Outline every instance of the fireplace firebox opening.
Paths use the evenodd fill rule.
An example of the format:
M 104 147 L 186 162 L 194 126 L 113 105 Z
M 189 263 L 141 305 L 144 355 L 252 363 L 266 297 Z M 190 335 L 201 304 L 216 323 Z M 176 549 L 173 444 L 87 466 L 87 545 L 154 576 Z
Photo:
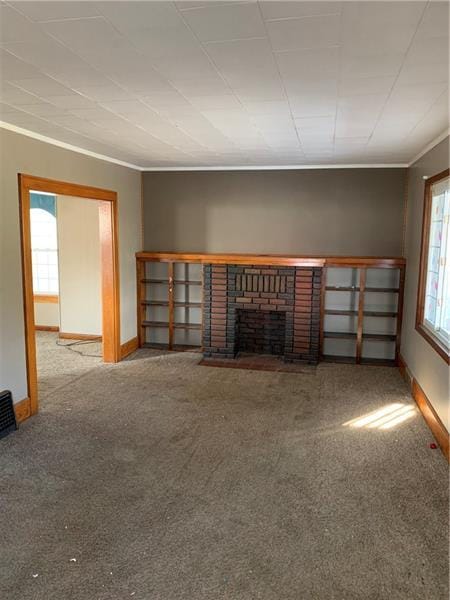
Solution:
M 278 356 L 284 356 L 285 350 L 286 322 L 286 316 L 283 312 L 246 309 L 237 309 L 236 314 L 235 355 L 241 352 L 257 354 L 268 354 Z

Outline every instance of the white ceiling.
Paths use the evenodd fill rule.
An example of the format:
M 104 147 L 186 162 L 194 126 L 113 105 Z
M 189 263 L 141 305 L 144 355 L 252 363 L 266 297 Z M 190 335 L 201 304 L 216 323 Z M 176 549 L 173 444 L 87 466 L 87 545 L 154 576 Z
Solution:
M 344 2 L 332 1 L 219 2 L 215 1 L 148 2 L 36 1 L 1 2 L 0 72 L 1 76 L 0 121 L 141 167 L 167 167 L 405 163 L 449 127 L 448 104 L 449 56 L 449 3 L 437 1 Z

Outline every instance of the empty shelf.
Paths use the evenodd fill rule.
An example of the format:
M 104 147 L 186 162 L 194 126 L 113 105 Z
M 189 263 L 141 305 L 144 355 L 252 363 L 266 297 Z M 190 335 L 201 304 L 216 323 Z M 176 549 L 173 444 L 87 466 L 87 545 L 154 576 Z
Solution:
M 366 365 L 373 365 L 386 366 L 395 367 L 397 363 L 394 359 L 371 358 L 369 358 L 371 357 L 362 357 L 361 360 L 361 364 Z
M 166 279 L 150 278 L 144 278 L 146 279 L 141 279 L 141 283 L 150 284 L 168 284 L 170 280 Z M 174 280 L 173 282 L 174 284 L 187 285 L 202 285 L 202 281 L 192 280 Z
M 197 345 L 179 344 L 174 344 L 172 350 L 181 352 L 186 351 L 191 351 L 198 352 L 202 347 Z M 143 348 L 156 349 L 165 350 L 169 351 L 168 343 L 155 343 L 147 342 L 142 345 Z
M 331 309 L 327 309 L 324 311 L 326 315 L 338 315 L 357 316 L 359 311 L 355 310 L 351 310 Z M 363 316 L 376 317 L 396 317 L 398 313 L 394 312 L 377 311 L 373 311 L 367 310 L 369 311 L 363 311 Z
M 197 330 L 201 330 L 202 326 L 201 324 L 197 323 L 174 323 L 173 325 L 174 329 L 180 329 Z
M 382 341 L 395 341 L 396 339 L 396 335 L 394 334 L 383 334 L 367 333 L 363 333 L 363 340 Z
M 178 308 L 179 307 L 190 307 L 199 308 L 202 306 L 201 302 L 174 302 L 174 306 Z M 141 301 L 141 305 L 150 306 L 169 306 L 169 302 L 167 301 L 155 301 L 143 300 L 145 301 Z
M 396 288 L 392 288 L 374 287 L 366 287 L 364 292 L 371 292 L 390 293 L 398 293 L 400 289 Z
M 359 291 L 360 288 L 356 286 L 326 286 L 326 290 L 329 291 Z
M 159 279 L 149 278 L 151 279 L 146 278 L 145 279 L 141 279 L 141 283 L 150 284 L 168 284 L 168 279 Z
M 184 329 L 201 330 L 202 325 L 198 323 L 174 323 L 173 326 L 176 329 Z M 169 327 L 169 323 L 165 321 L 143 321 L 142 324 L 143 327 L 160 327 L 167 328 Z
M 144 320 L 141 325 L 144 327 L 163 327 L 167 328 L 169 327 L 169 323 L 165 321 L 150 321 Z
M 356 339 L 357 335 L 356 333 L 348 332 L 330 332 L 325 330 L 323 334 L 325 338 L 344 339 Z
M 169 305 L 168 301 L 155 301 L 143 300 L 145 301 L 141 301 L 141 305 L 148 306 L 167 306 Z
M 323 361 L 327 362 L 348 363 L 352 364 L 356 362 L 356 360 L 355 356 L 330 355 L 323 355 L 322 358 Z

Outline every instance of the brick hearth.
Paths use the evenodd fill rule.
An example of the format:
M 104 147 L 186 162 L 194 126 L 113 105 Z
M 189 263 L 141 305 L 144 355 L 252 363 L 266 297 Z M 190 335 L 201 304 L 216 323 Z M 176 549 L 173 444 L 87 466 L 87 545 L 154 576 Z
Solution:
M 203 342 L 204 358 L 234 358 L 239 350 L 271 353 L 283 356 L 286 361 L 298 361 L 312 363 L 318 363 L 319 347 L 320 299 L 322 268 L 219 265 L 204 265 Z

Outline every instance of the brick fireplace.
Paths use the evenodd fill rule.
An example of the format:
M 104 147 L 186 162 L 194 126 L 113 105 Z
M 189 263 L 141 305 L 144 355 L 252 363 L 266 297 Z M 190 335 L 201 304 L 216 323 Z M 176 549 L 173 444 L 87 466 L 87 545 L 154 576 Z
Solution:
M 320 300 L 322 268 L 243 265 L 222 265 L 206 264 L 204 268 L 203 329 L 203 353 L 205 358 L 232 359 L 240 352 L 280 355 L 286 361 L 295 361 L 316 364 L 319 356 Z

